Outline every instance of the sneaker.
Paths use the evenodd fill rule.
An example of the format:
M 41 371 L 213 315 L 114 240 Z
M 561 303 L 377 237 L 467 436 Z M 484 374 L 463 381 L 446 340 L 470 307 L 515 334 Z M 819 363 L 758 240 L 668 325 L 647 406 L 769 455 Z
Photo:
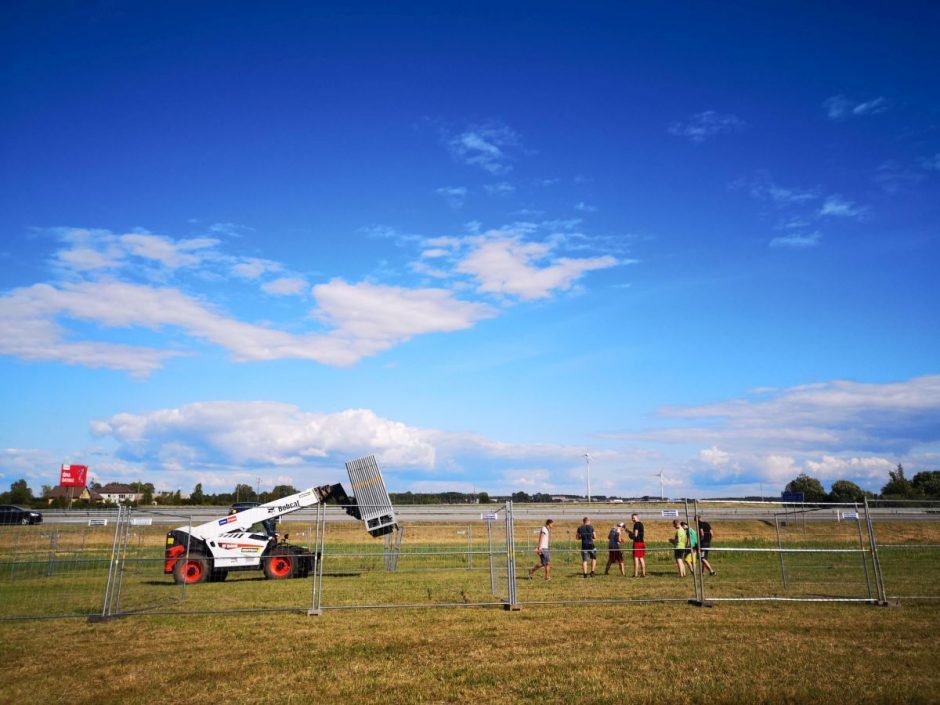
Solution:
M 590 576 L 591 578 L 595 577 L 595 572 L 593 571 L 591 571 Z
M 713 570 L 709 572 L 711 576 L 715 576 L 717 573 L 717 571 Z
M 585 573 L 581 576 L 585 579 L 588 578 L 588 574 L 586 573 Z

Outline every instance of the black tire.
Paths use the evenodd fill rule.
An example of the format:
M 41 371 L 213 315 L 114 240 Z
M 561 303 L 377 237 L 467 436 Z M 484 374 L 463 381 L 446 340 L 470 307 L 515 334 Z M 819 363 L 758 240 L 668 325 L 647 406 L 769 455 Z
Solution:
M 211 573 L 207 559 L 199 554 L 190 554 L 189 558 L 180 558 L 175 565 L 173 570 L 174 582 L 177 584 L 196 584 L 205 582 Z
M 274 549 L 270 555 L 264 560 L 263 569 L 265 577 L 270 580 L 278 580 L 292 578 L 295 576 L 298 565 L 298 558 L 293 551 L 285 547 L 279 546 Z

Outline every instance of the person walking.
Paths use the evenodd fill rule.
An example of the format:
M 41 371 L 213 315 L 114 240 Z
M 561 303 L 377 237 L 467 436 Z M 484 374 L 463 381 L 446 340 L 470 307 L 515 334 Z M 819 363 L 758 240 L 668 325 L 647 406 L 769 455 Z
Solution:
M 675 530 L 675 535 L 668 540 L 674 547 L 674 557 L 678 568 L 679 576 L 682 578 L 686 577 L 686 571 L 684 558 L 686 550 L 688 546 L 688 536 L 685 530 L 681 526 L 679 520 L 675 519 L 672 523 Z
M 550 570 L 551 566 L 550 559 L 550 551 L 549 547 L 550 541 L 550 532 L 554 522 L 552 519 L 547 519 L 544 526 L 540 530 L 537 550 L 536 551 L 539 561 L 536 565 L 529 569 L 528 574 L 529 579 L 532 579 L 534 573 L 538 570 L 544 568 L 545 572 L 545 580 L 550 580 Z
M 632 552 L 634 564 L 634 573 L 633 577 L 646 577 L 645 553 L 644 526 L 635 512 L 631 517 L 633 524 L 629 534 L 632 541 L 633 541 Z
M 581 543 L 582 574 L 584 578 L 595 577 L 597 558 L 597 554 L 595 544 L 596 534 L 594 528 L 591 523 L 589 517 L 584 517 L 582 521 L 582 525 L 578 527 L 576 534 Z M 590 574 L 588 574 L 588 564 L 589 560 L 591 564 Z
M 703 569 L 707 570 L 712 577 L 718 572 L 714 570 L 708 560 L 708 555 L 711 545 L 713 537 L 713 531 L 710 524 L 702 519 L 701 515 L 696 515 L 695 520 L 699 530 L 699 553 Z
M 691 572 L 694 576 L 699 543 L 697 533 L 695 529 L 689 526 L 687 522 L 683 521 L 679 524 L 685 532 L 688 539 L 688 543 L 684 553 L 684 560 L 688 565 Z
M 616 563 L 619 565 L 621 575 L 625 577 L 625 567 L 621 547 L 625 540 L 625 523 L 621 522 L 611 529 L 608 535 L 608 561 L 605 570 L 605 575 L 609 574 L 610 566 Z

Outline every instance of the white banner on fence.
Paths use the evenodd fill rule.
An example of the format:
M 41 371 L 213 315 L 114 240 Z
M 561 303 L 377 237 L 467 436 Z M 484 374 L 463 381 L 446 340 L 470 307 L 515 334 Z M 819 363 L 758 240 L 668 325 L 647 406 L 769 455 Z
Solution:
M 670 510 L 662 510 L 661 514 L 663 518 L 679 518 L 679 510 L 672 509 Z

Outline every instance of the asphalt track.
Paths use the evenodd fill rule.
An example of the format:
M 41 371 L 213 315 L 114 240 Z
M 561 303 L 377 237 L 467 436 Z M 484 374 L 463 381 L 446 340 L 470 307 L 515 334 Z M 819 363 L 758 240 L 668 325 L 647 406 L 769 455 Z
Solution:
M 512 509 L 515 521 L 543 523 L 548 517 L 558 521 L 579 521 L 586 515 L 596 524 L 627 522 L 634 511 L 644 520 L 670 520 L 677 517 L 683 519 L 694 514 L 696 507 L 690 500 L 687 511 L 685 503 L 590 503 L 513 504 Z M 710 521 L 768 521 L 794 514 L 807 521 L 838 521 L 843 513 L 857 511 L 854 505 L 797 506 L 758 502 L 729 506 L 730 502 L 714 503 L 698 502 L 698 512 Z M 505 517 L 506 504 L 458 504 L 452 505 L 399 505 L 394 508 L 400 522 L 482 522 L 494 514 L 497 522 Z M 181 507 L 136 508 L 133 517 L 148 518 L 152 524 L 179 525 L 189 523 L 196 525 L 226 516 L 225 507 Z M 930 506 L 900 504 L 896 506 L 870 508 L 872 519 L 878 521 L 891 520 L 940 521 L 940 501 Z M 43 524 L 78 524 L 99 523 L 106 519 L 110 525 L 117 517 L 117 509 L 97 510 L 43 510 Z M 314 522 L 316 514 L 314 509 L 305 509 L 283 517 L 292 522 Z M 334 506 L 328 506 L 326 522 L 355 521 Z

